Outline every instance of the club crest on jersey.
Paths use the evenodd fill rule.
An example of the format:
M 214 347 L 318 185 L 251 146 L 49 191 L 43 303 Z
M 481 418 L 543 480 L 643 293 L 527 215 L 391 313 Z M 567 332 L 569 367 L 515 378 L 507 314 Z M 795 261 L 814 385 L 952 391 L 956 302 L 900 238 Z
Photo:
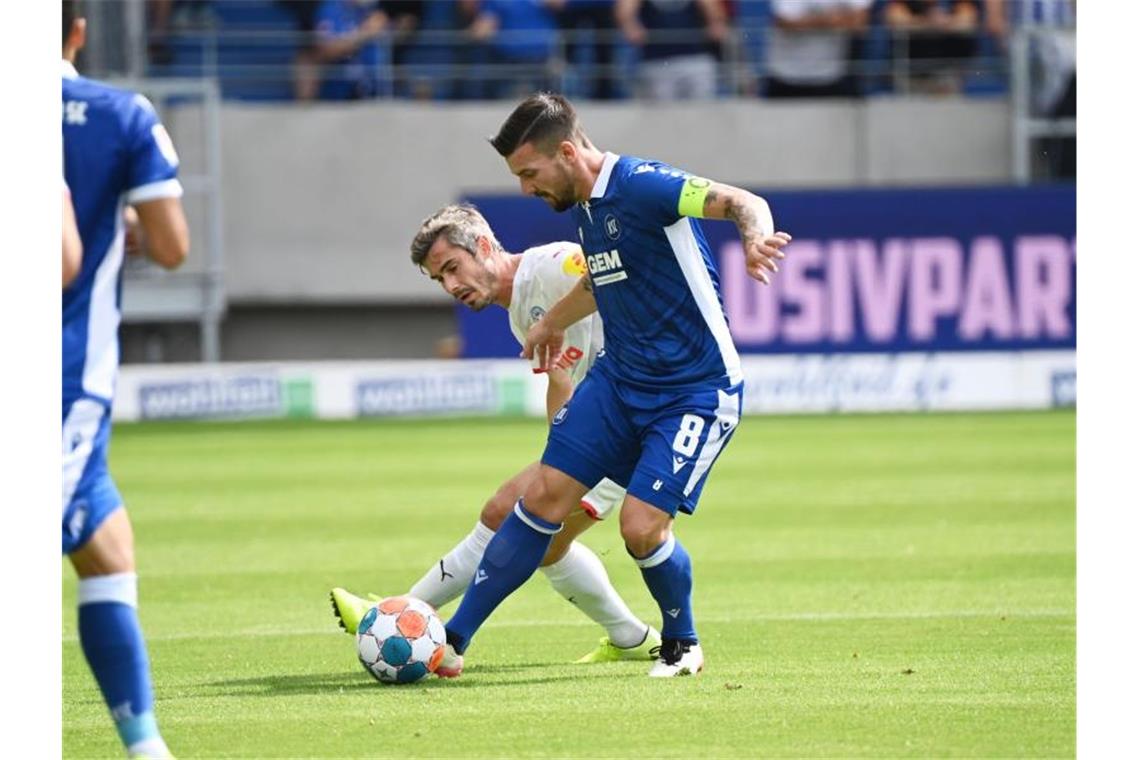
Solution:
M 529 313 L 532 322 L 536 322 L 540 320 L 545 314 L 545 310 L 540 306 L 535 305 L 531 308 Z
M 611 250 L 586 256 L 586 261 L 594 286 L 602 286 L 627 279 L 629 274 L 624 270 L 622 261 L 617 249 Z
M 584 254 L 579 251 L 564 259 L 562 266 L 563 272 L 568 275 L 579 278 L 588 272 Z
M 621 229 L 617 219 L 613 214 L 609 214 L 605 217 L 604 224 L 605 233 L 611 240 L 617 240 L 621 234 Z

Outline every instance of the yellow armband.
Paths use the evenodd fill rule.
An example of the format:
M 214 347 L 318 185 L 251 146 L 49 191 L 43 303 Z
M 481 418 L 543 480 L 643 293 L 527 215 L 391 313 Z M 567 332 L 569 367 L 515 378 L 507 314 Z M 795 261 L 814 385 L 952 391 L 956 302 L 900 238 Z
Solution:
M 678 213 L 682 216 L 704 218 L 704 203 L 712 183 L 708 179 L 697 177 L 689 177 L 683 185 L 678 203 Z

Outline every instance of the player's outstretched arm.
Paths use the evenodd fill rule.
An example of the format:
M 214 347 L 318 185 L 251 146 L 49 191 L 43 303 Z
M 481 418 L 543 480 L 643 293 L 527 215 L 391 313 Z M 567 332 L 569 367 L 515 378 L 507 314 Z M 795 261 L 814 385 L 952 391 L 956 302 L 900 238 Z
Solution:
M 134 204 L 142 231 L 142 247 L 146 255 L 164 268 L 173 269 L 181 265 L 187 256 L 190 244 L 188 226 L 179 198 L 161 198 Z
M 596 311 L 597 307 L 593 293 L 593 286 L 587 274 L 581 278 L 577 284 L 528 330 L 521 355 L 529 360 L 538 357 L 538 370 L 545 370 L 551 366 L 561 353 L 566 328 Z
M 680 209 L 682 214 L 701 218 L 730 220 L 736 224 L 743 244 L 747 271 L 750 276 L 766 284 L 770 283 L 770 274 L 778 271 L 777 260 L 785 257 L 781 249 L 792 239 L 785 233 L 776 233 L 771 210 L 764 199 L 744 189 L 693 177 L 687 181 L 682 194 Z

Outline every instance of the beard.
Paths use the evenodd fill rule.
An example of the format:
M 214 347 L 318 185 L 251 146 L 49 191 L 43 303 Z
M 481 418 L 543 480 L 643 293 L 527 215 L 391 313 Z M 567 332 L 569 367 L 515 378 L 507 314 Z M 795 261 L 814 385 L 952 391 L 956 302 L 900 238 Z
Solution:
M 550 205 L 553 210 L 560 213 L 565 211 L 572 207 L 577 202 L 571 198 L 559 196 L 543 195 L 543 199 Z
M 555 211 L 561 213 L 572 207 L 576 202 L 573 181 L 568 171 L 561 167 L 561 185 L 553 189 L 551 193 L 543 193 L 539 196 Z

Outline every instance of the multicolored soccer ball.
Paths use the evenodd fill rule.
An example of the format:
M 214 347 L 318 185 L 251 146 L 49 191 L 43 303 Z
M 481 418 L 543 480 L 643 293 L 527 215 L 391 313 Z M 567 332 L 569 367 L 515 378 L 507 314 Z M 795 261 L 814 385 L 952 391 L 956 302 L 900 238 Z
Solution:
M 416 682 L 436 670 L 444 654 L 446 636 L 443 622 L 429 604 L 410 595 L 385 598 L 374 605 L 361 619 L 356 635 L 358 656 L 366 671 L 382 683 L 404 684 Z

